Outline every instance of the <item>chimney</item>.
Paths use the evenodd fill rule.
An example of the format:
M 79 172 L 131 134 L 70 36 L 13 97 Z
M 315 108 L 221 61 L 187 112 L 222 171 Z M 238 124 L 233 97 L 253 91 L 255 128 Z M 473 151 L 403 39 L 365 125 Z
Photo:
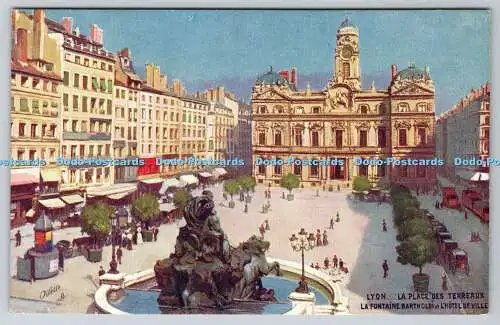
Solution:
M 166 76 L 161 75 L 160 78 L 160 83 L 159 88 L 162 89 L 167 89 L 167 80 Z
M 45 22 L 45 13 L 43 9 L 34 9 L 34 16 L 33 21 L 34 19 L 33 30 L 33 59 L 38 59 L 42 60 L 44 55 L 44 45 L 45 35 L 47 34 L 47 30 Z
M 128 48 L 124 48 L 121 52 L 121 55 L 129 59 L 130 59 L 129 49 Z
M 283 70 L 282 70 L 278 72 L 278 74 L 289 82 L 290 82 L 290 78 L 289 71 Z
M 200 98 L 200 93 L 198 90 L 196 93 L 196 98 Z
M 72 34 L 73 30 L 73 21 L 72 17 L 63 17 L 62 20 L 62 24 L 64 28 L 67 33 Z
M 95 43 L 101 45 L 103 44 L 103 31 L 98 25 L 94 24 L 91 25 L 90 36 L 90 40 Z
M 17 32 L 16 37 L 17 41 L 16 46 L 16 58 L 21 61 L 23 62 L 27 62 L 27 50 L 28 42 L 27 38 L 28 34 L 27 30 L 22 28 L 18 28 L 16 34 Z
M 392 64 L 391 67 L 391 80 L 394 80 L 396 76 L 397 72 L 397 66 L 394 64 Z
M 160 67 L 155 65 L 153 69 L 154 73 L 153 78 L 153 84 L 152 86 L 157 89 L 160 87 Z
M 297 85 L 297 74 L 296 67 L 292 67 L 291 74 L 291 78 L 290 83 L 294 85 Z
M 154 68 L 152 64 L 148 63 L 146 63 L 146 83 L 148 86 L 152 86 L 153 82 L 153 70 Z
M 222 103 L 224 100 L 224 87 L 222 86 L 218 86 L 216 92 L 217 90 L 217 101 Z

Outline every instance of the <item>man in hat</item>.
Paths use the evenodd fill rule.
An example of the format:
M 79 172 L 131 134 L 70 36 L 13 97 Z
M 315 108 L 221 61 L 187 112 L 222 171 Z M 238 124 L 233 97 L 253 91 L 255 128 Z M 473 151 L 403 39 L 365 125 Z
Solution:
M 116 252 L 116 256 L 119 264 L 121 265 L 122 264 L 122 260 L 123 252 L 121 246 L 118 246 L 118 248 Z
M 20 230 L 17 230 L 16 235 L 15 233 L 16 247 L 17 247 L 21 245 L 21 235 Z
M 102 264 L 99 268 L 98 274 L 99 280 L 99 285 L 102 285 L 102 280 L 99 278 L 102 276 L 106 273 L 105 270 L 104 271 Z
M 387 261 L 388 260 L 384 260 L 383 265 L 382 263 L 383 273 L 384 271 L 383 276 L 383 278 L 387 278 L 388 276 L 389 267 Z

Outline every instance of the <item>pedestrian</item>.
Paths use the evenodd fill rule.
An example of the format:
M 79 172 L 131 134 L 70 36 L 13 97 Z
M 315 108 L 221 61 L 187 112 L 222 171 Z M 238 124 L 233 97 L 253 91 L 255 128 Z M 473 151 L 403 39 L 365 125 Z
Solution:
M 340 222 L 340 218 L 339 213 L 337 210 L 336 218 L 336 222 Z
M 263 240 L 265 232 L 265 228 L 264 224 L 261 224 L 260 229 L 259 227 L 259 231 Z
M 121 247 L 119 246 L 116 252 L 116 256 L 119 264 L 121 265 L 122 264 L 122 260 L 123 252 Z
M 382 228 L 383 232 L 387 232 L 387 228 L 386 221 L 387 220 L 383 219 L 382 224 Z
M 137 230 L 134 230 L 132 237 L 133 244 L 137 245 Z
M 30 271 L 31 283 L 32 283 L 36 281 L 35 266 L 35 260 L 34 256 L 30 256 Z
M 331 217 L 330 222 L 330 229 L 333 229 L 334 227 L 334 219 L 335 218 Z
M 102 285 L 102 280 L 100 279 L 102 275 L 103 276 L 106 273 L 105 270 L 104 271 L 102 264 L 99 268 L 98 274 L 99 280 L 99 285 Z
M 468 218 L 468 214 L 466 210 L 465 209 L 464 215 L 464 219 L 467 220 Z
M 333 266 L 333 268 L 337 268 L 338 266 L 338 259 L 336 255 L 335 254 L 332 260 Z
M 340 257 L 339 261 L 338 266 L 340 270 L 343 270 L 344 266 L 344 263 L 342 259 Z
M 244 212 L 247 213 L 248 213 L 248 205 L 245 201 Z
M 268 220 L 266 218 L 265 223 L 265 229 L 266 231 L 270 230 L 270 228 Z
M 282 192 L 282 199 L 285 199 L 285 194 L 286 193 Z
M 132 250 L 133 248 L 132 244 L 133 242 L 133 235 L 129 232 L 127 235 L 127 248 L 128 250 Z
M 15 244 L 16 248 L 17 247 L 21 245 L 21 235 L 20 230 L 17 230 L 16 234 L 15 235 L 16 246 Z
M 159 229 L 159 227 L 154 227 L 153 233 L 154 241 L 156 242 L 158 237 Z
M 442 289 L 443 291 L 447 291 L 448 289 L 447 280 L 447 276 L 444 270 L 443 269 L 441 278 L 442 280 Z
M 143 228 L 139 227 L 137 229 L 136 242 L 137 240 L 136 244 L 141 245 L 143 244 L 142 229 Z
M 326 230 L 324 230 L 323 235 L 323 246 L 327 246 L 328 245 L 328 241 L 327 234 Z
M 330 266 L 328 257 L 325 257 L 324 261 L 324 265 L 325 269 L 328 269 L 329 267 Z
M 223 193 L 223 199 L 227 201 L 227 194 L 225 193 Z
M 154 268 L 155 278 L 158 279 L 158 275 L 160 270 L 161 265 L 160 264 L 160 260 L 157 260 L 155 266 L 154 264 Z
M 338 183 L 337 187 L 337 191 L 340 192 L 340 186 Z
M 387 278 L 388 276 L 389 267 L 387 261 L 388 260 L 384 260 L 383 265 L 382 263 L 383 273 L 384 271 L 383 276 L 383 278 Z
M 322 246 L 322 238 L 321 234 L 320 229 L 317 229 L 316 238 L 316 245 L 318 246 Z
M 59 248 L 58 255 L 58 267 L 60 271 L 64 272 L 64 255 L 62 250 L 60 249 Z
M 319 270 L 321 268 L 319 264 L 320 263 L 316 263 L 315 268 L 317 270 Z
M 310 266 L 312 268 L 314 268 L 315 267 L 313 261 Z

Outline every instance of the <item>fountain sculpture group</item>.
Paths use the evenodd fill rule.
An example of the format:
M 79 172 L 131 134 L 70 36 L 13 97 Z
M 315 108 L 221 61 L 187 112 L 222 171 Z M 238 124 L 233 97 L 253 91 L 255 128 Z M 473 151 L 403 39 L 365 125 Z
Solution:
M 214 209 L 213 194 L 209 191 L 204 191 L 202 195 L 191 199 L 183 209 L 182 215 L 186 222 L 185 226 L 179 229 L 174 252 L 166 259 L 157 263 L 155 267 L 155 276 L 161 292 L 158 298 L 159 306 L 198 308 L 198 307 L 211 307 L 224 308 L 236 300 L 262 300 L 273 299 L 269 295 L 261 294 L 267 290 L 262 287 L 261 277 L 274 272 L 280 276 L 280 268 L 278 263 L 268 263 L 264 253 L 269 249 L 270 243 L 254 236 L 235 247 L 231 247 L 227 237 L 220 225 L 219 220 Z

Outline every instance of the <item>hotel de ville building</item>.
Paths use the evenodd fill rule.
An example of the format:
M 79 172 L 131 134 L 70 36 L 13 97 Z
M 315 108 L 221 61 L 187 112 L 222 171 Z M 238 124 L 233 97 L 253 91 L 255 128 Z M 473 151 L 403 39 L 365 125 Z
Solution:
M 374 185 L 381 186 L 385 184 L 400 183 L 412 188 L 428 189 L 435 184 L 436 166 L 357 165 L 355 161 L 359 158 L 367 159 L 392 157 L 396 159 L 435 159 L 435 153 L 435 89 L 428 68 L 421 69 L 412 64 L 399 71 L 395 65 L 390 67 L 391 80 L 386 90 L 376 89 L 373 83 L 367 90 L 361 87 L 360 53 L 359 30 L 350 21 L 344 20 L 337 30 L 335 51 L 333 57 L 333 75 L 323 91 L 312 91 L 309 86 L 304 90 L 297 90 L 297 69 L 276 72 L 271 69 L 258 78 L 252 90 L 252 137 L 253 173 L 259 183 L 278 185 L 281 177 L 288 172 L 300 176 L 302 186 L 351 186 L 354 176 L 367 176 Z M 286 160 L 290 157 L 302 160 L 337 160 L 337 165 L 305 166 L 292 164 L 274 165 L 256 165 L 256 158 Z

